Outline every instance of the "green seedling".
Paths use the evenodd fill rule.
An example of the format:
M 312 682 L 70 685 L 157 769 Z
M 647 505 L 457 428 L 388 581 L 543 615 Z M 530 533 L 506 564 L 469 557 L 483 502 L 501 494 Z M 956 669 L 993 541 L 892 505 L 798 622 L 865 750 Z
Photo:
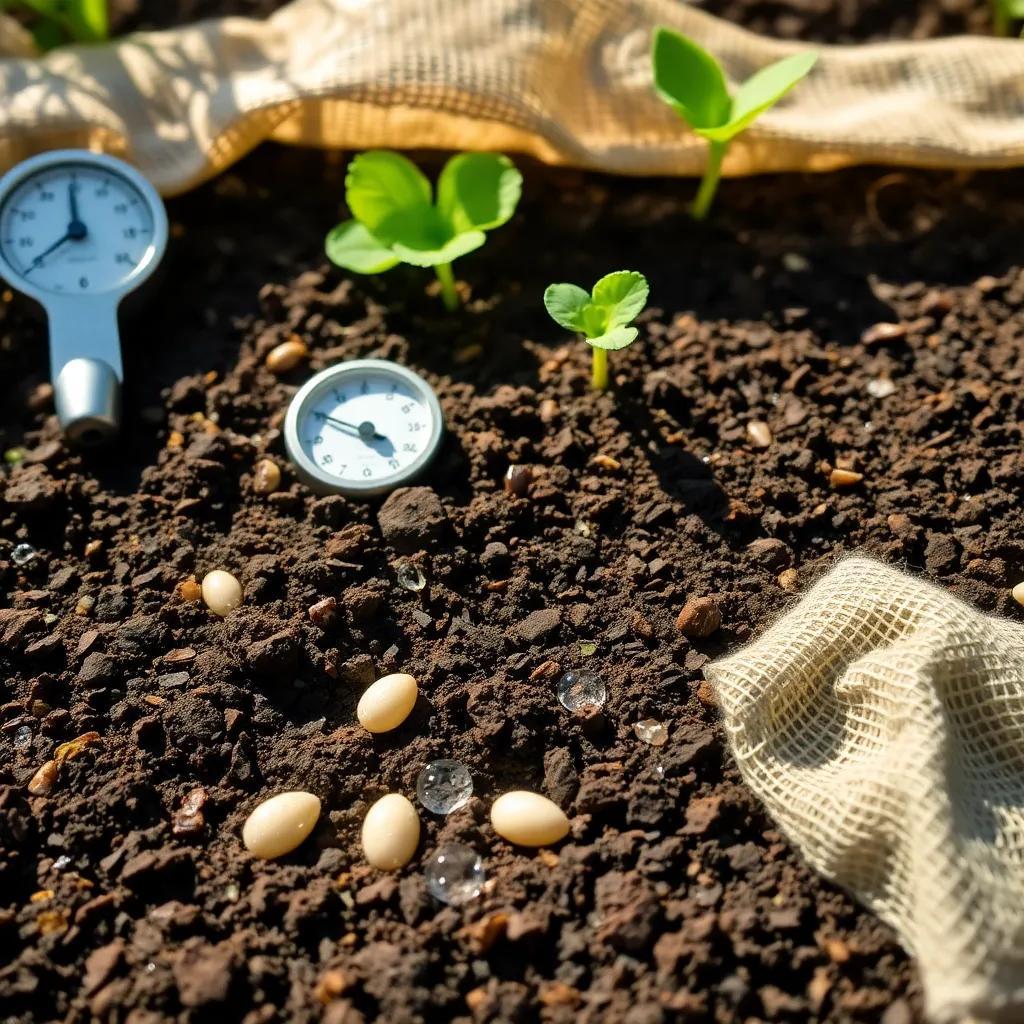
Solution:
M 1011 27 L 1014 22 L 1024 20 L 1024 0 L 990 0 L 992 10 L 993 26 L 997 35 L 1008 37 L 1011 33 Z
M 108 36 L 107 0 L 0 0 L 0 11 L 19 11 L 24 13 L 36 45 L 40 51 L 44 52 L 70 42 L 86 43 L 104 41 Z
M 545 308 L 554 321 L 567 330 L 582 334 L 593 350 L 592 384 L 596 390 L 605 390 L 609 386 L 608 352 L 626 348 L 638 337 L 638 329 L 629 325 L 644 309 L 649 293 L 648 283 L 643 274 L 631 271 L 617 271 L 602 277 L 589 292 L 573 284 L 551 284 L 544 292 Z
M 672 30 L 662 27 L 655 30 L 652 51 L 654 83 L 657 92 L 695 132 L 709 141 L 708 162 L 692 210 L 695 219 L 703 219 L 709 210 L 719 183 L 723 159 L 730 143 L 765 111 L 774 105 L 810 72 L 817 59 L 816 52 L 805 52 L 788 57 L 760 70 L 740 86 L 732 96 L 729 92 L 721 66 L 713 56 L 688 38 Z
M 371 274 L 385 272 L 401 262 L 420 267 L 433 267 L 439 280 L 444 304 L 449 311 L 459 308 L 451 263 L 485 244 L 485 232 L 509 221 L 521 196 L 522 177 L 508 157 L 487 153 L 464 153 L 448 160 L 438 178 L 436 202 L 428 179 L 405 157 L 392 151 L 369 151 L 354 158 L 346 175 L 346 201 L 354 219 L 339 224 L 327 235 L 326 253 L 334 263 L 355 273 Z

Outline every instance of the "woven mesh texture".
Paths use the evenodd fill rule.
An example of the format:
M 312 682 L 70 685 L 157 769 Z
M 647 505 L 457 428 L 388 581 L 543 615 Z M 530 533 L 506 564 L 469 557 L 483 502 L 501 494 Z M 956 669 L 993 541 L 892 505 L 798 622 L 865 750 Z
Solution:
M 866 558 L 854 557 L 841 562 L 771 629 L 744 649 L 708 667 L 707 676 L 716 689 L 731 747 L 745 780 L 810 864 L 852 893 L 892 926 L 920 965 L 929 1016 L 936 1021 L 1024 1021 L 1024 628 L 980 613 L 937 588 Z
M 296 0 L 265 22 L 225 18 L 174 31 L 135 35 L 103 46 L 62 49 L 36 61 L 17 57 L 24 44 L 0 24 L 0 47 L 11 56 L 0 62 L 0 165 L 8 166 L 35 151 L 67 145 L 98 147 L 133 160 L 165 194 L 182 191 L 226 167 L 264 139 L 336 147 L 483 149 L 528 153 L 545 161 L 631 174 L 699 174 L 707 149 L 652 92 L 649 52 L 652 26 L 664 23 L 687 33 L 720 57 L 733 84 L 802 46 L 757 36 L 674 0 Z M 1024 162 L 1024 46 L 1014 39 L 959 37 L 942 40 L 824 48 L 813 74 L 730 148 L 724 172 L 731 175 L 784 170 L 824 170 L 862 161 L 929 166 L 1010 166 Z

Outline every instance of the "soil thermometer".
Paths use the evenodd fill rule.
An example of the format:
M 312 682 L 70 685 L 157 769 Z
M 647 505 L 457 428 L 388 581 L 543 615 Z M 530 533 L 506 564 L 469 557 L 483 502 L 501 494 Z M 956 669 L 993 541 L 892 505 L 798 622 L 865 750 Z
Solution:
M 363 359 L 344 362 L 317 373 L 294 395 L 284 422 L 284 438 L 288 455 L 302 479 L 317 491 L 338 493 L 354 497 L 371 497 L 408 484 L 428 466 L 440 447 L 444 430 L 443 415 L 435 392 L 422 377 L 405 367 L 387 360 Z
M 119 429 L 122 370 L 118 318 L 119 304 L 151 275 L 163 256 L 167 239 L 167 217 L 160 196 L 143 176 L 121 160 L 83 150 L 58 150 L 27 159 L 0 178 L 0 274 L 16 289 L 42 305 L 48 320 L 51 376 L 58 419 L 69 441 L 87 446 L 109 439 Z

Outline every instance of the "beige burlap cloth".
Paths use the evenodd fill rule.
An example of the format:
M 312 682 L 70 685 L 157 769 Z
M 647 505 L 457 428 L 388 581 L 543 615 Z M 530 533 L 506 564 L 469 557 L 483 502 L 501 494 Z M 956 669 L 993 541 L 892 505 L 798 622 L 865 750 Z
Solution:
M 652 26 L 667 24 L 692 36 L 720 57 L 734 82 L 801 46 L 759 37 L 675 0 L 296 0 L 265 22 L 226 18 L 168 32 L 135 35 L 106 45 L 58 50 L 41 60 L 13 57 L 0 61 L 0 165 L 5 167 L 37 150 L 83 144 L 129 157 L 166 193 L 181 192 L 227 166 L 264 139 L 346 148 L 429 147 L 527 152 L 545 161 L 631 174 L 696 174 L 701 168 L 706 148 L 652 92 L 649 53 Z M 822 170 L 860 161 L 939 166 L 1007 166 L 1024 162 L 1024 45 L 1013 39 L 958 37 L 945 40 L 824 48 L 816 70 L 783 104 L 768 113 L 729 151 L 726 174 L 801 169 Z M 20 43 L 0 26 L 0 47 L 17 54 Z
M 745 780 L 811 866 L 850 891 L 888 923 L 919 962 L 929 1015 L 935 1021 L 1024 1021 L 1024 628 L 977 612 L 940 589 L 868 559 L 853 556 L 840 563 L 758 641 L 706 669 L 719 699 L 731 746 Z

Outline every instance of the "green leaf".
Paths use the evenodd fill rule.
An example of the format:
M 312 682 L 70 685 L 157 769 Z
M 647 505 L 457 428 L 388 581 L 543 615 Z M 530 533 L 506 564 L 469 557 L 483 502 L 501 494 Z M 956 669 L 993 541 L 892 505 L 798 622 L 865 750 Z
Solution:
M 441 213 L 449 222 L 456 233 L 474 229 L 488 230 L 506 223 L 514 212 L 521 195 L 522 176 L 506 156 L 488 153 L 466 153 L 450 158 L 439 176 L 437 206 Z
M 386 246 L 402 241 L 415 247 L 443 245 L 450 233 L 437 231 L 440 221 L 431 202 L 431 186 L 426 177 L 405 157 L 391 151 L 369 151 L 357 156 L 350 164 L 346 178 L 346 201 L 355 219 L 362 223 L 372 235 Z
M 544 304 L 548 313 L 558 325 L 571 332 L 585 333 L 585 311 L 590 305 L 591 296 L 587 291 L 573 284 L 563 283 L 549 285 L 544 294 Z
M 808 74 L 818 59 L 817 52 L 808 51 L 793 55 L 770 65 L 757 72 L 738 89 L 733 102 L 732 114 L 727 124 L 715 130 L 699 131 L 701 135 L 714 141 L 729 141 L 745 129 L 762 113 L 774 105 Z
M 618 326 L 595 338 L 587 338 L 587 343 L 596 348 L 612 351 L 620 350 L 630 345 L 638 336 L 638 331 L 635 327 Z
M 325 245 L 327 256 L 335 264 L 353 272 L 364 274 L 371 274 L 383 272 L 392 268 L 399 262 L 399 258 L 390 250 L 373 237 L 364 225 L 354 220 L 349 220 L 338 225 L 328 233 Z
M 605 310 L 605 323 L 607 328 L 615 328 L 624 326 L 636 318 L 646 305 L 649 292 L 648 282 L 642 273 L 628 271 L 620 271 L 608 274 L 597 282 L 592 291 L 592 302 Z
M 68 40 L 59 22 L 52 20 L 40 20 L 32 26 L 31 33 L 36 46 L 39 52 L 44 53 L 64 44 Z
M 655 30 L 652 49 L 652 57 L 655 89 L 661 98 L 667 103 L 694 129 L 716 128 L 729 121 L 732 105 L 725 79 L 719 64 L 713 56 L 691 40 L 670 29 L 660 27 Z
M 108 36 L 107 0 L 73 0 L 66 6 L 66 15 L 69 26 L 78 41 L 95 42 L 105 40 Z
M 471 230 L 459 234 L 435 248 L 411 247 L 400 242 L 393 243 L 392 252 L 406 263 L 421 267 L 430 267 L 450 263 L 456 259 L 482 246 L 487 238 L 482 231 Z

